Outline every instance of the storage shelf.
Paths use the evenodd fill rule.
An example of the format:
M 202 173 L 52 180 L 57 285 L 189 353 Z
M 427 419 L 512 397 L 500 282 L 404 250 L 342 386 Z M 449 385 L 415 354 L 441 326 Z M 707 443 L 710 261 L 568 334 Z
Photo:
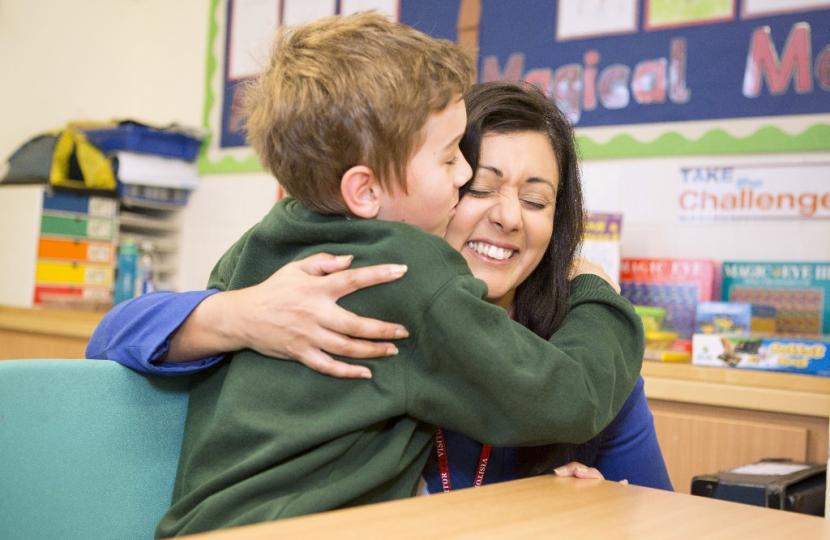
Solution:
M 642 372 L 646 384 L 645 388 L 647 398 L 670 401 L 812 416 L 830 418 L 830 378 L 784 373 L 755 371 L 724 368 L 710 368 L 691 365 L 644 362 Z

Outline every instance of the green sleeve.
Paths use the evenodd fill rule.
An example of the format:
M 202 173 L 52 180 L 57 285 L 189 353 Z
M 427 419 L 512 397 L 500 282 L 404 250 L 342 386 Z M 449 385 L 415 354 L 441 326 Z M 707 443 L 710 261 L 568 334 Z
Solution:
M 462 276 L 445 285 L 434 297 L 424 316 L 424 324 L 416 337 L 419 354 L 406 365 L 407 410 L 410 414 L 424 421 L 463 433 L 477 440 L 499 446 L 541 445 L 560 442 L 579 443 L 596 436 L 617 414 L 634 386 L 640 370 L 644 345 L 642 325 L 631 304 L 597 276 L 578 276 L 573 282 L 569 315 L 548 342 L 510 319 L 503 309 L 484 303 L 475 280 Z

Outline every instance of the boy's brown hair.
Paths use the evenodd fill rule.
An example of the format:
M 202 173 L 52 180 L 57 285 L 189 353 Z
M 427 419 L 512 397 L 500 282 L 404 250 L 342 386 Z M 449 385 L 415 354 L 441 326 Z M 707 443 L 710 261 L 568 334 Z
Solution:
M 340 193 L 340 181 L 343 174 L 354 165 L 366 165 L 372 169 L 386 190 L 399 186 L 406 192 L 405 166 L 421 142 L 421 130 L 430 114 L 443 110 L 454 96 L 464 94 L 472 83 L 473 65 L 467 54 L 454 43 L 434 38 L 375 13 L 361 13 L 349 16 L 329 17 L 282 31 L 277 36 L 268 65 L 259 77 L 245 89 L 247 139 L 263 163 L 290 194 L 310 209 L 323 213 L 348 214 Z

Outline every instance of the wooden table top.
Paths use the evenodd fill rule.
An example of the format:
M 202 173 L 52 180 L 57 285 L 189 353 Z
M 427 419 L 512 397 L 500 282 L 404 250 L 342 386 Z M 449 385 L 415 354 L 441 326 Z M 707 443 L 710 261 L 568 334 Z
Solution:
M 194 540 L 252 540 L 278 538 L 389 538 L 404 539 L 427 538 L 551 538 L 557 535 L 564 538 L 703 539 L 727 539 L 750 538 L 754 540 L 792 538 L 803 539 L 830 538 L 830 520 L 821 518 L 598 480 L 581 480 L 548 475 L 444 494 L 421 497 L 190 536 Z
M 88 339 L 106 312 L 94 312 L 45 308 L 25 308 L 0 305 L 0 329 L 46 335 Z

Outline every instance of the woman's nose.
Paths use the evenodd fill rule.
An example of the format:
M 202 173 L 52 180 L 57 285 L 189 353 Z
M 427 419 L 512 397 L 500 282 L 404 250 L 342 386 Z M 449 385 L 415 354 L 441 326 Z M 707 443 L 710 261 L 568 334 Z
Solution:
M 491 209 L 490 214 L 490 220 L 506 232 L 511 232 L 520 229 L 522 224 L 521 207 L 518 197 L 507 195 L 499 194 L 496 202 Z

